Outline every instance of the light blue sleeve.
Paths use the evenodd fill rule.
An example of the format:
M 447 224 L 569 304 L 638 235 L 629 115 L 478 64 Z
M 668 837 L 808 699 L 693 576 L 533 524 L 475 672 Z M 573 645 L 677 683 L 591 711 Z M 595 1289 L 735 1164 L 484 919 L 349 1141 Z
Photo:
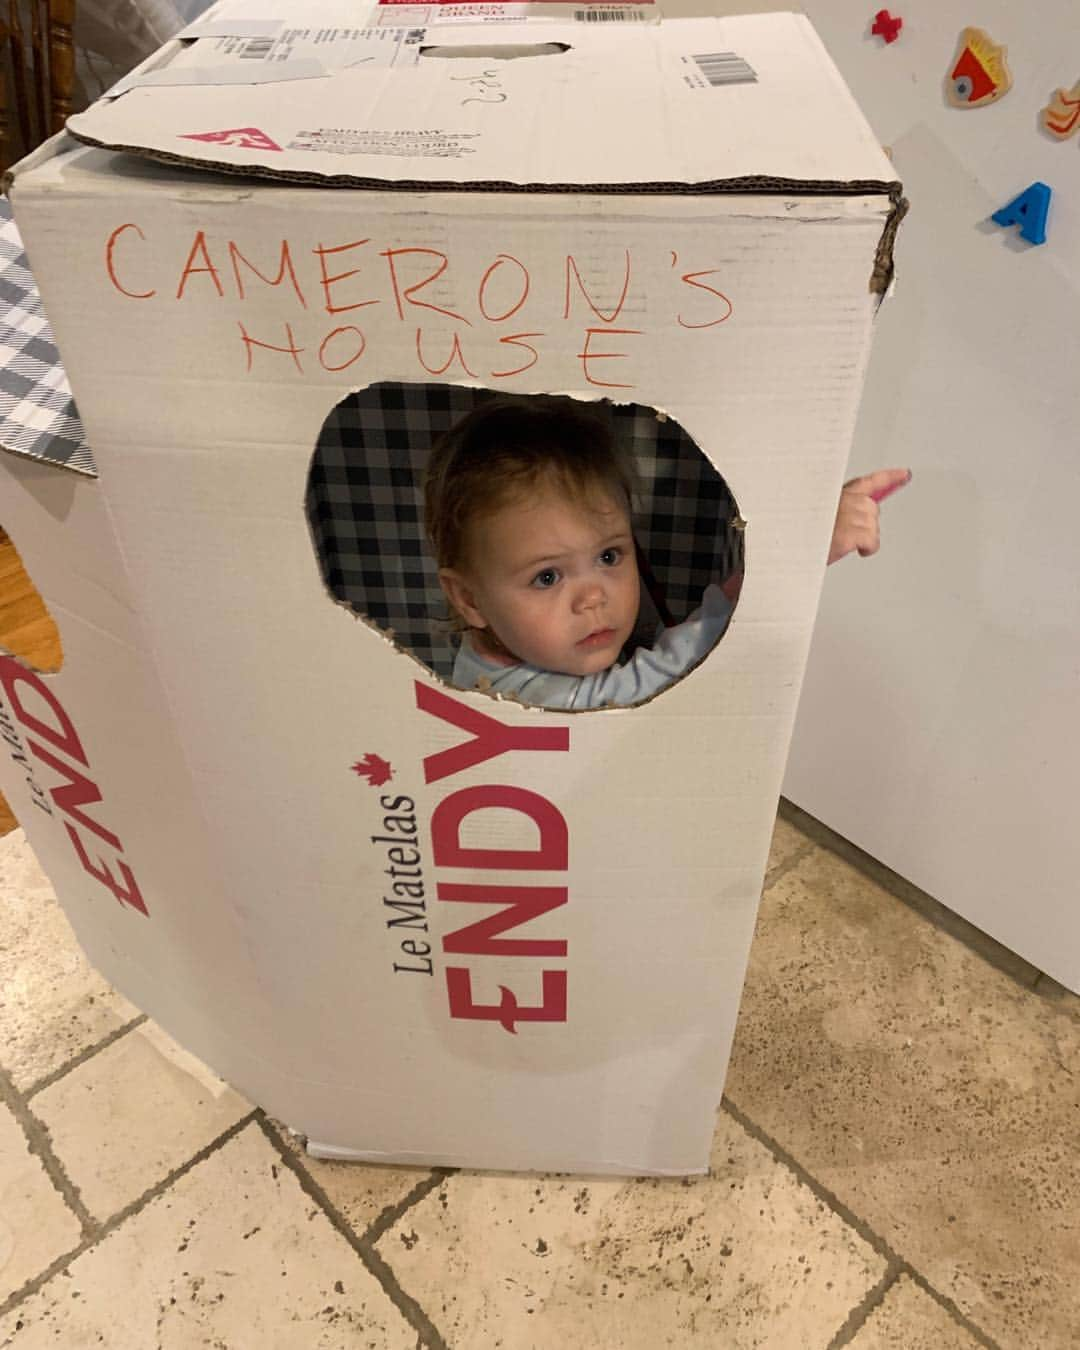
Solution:
M 457 687 L 469 689 L 480 687 L 490 692 L 509 695 L 534 706 L 573 710 L 635 704 L 661 691 L 707 654 L 727 629 L 733 606 L 718 585 L 707 586 L 701 606 L 682 623 L 664 630 L 651 648 L 639 648 L 628 662 L 591 675 L 580 677 L 542 670 L 523 662 L 511 667 L 500 667 L 477 656 L 464 641 L 456 658 L 452 681 Z

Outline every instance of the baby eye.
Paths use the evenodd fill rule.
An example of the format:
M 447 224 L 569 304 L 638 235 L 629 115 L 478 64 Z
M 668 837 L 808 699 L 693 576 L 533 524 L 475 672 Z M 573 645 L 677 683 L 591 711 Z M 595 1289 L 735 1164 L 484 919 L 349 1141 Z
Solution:
M 623 558 L 623 549 L 614 546 L 606 549 L 599 556 L 599 560 L 604 566 L 613 567 Z
M 556 568 L 547 568 L 537 574 L 533 579 L 531 585 L 539 589 L 545 589 L 550 588 L 556 584 L 559 578 L 559 574 Z

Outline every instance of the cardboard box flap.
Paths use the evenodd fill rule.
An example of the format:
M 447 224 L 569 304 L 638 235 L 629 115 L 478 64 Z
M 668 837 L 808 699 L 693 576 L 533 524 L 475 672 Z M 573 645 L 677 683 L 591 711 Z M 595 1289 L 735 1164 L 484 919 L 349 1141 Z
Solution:
M 68 120 L 68 129 L 86 143 L 239 174 L 330 184 L 457 188 L 706 191 L 779 187 L 858 192 L 896 190 L 895 174 L 807 19 L 794 14 L 675 20 L 656 25 L 556 24 L 525 28 L 333 28 L 334 6 L 319 3 L 303 29 L 283 27 L 278 36 L 173 42 L 107 98 Z

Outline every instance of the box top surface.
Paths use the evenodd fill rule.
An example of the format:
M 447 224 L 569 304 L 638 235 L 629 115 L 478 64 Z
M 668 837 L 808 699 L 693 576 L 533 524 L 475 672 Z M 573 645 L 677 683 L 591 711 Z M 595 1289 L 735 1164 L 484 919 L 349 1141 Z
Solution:
M 83 142 L 176 164 L 295 183 L 516 190 L 693 191 L 796 189 L 853 192 L 895 191 L 895 173 L 806 17 L 790 13 L 623 24 L 556 23 L 515 27 L 355 28 L 355 9 L 337 0 L 313 0 L 300 27 L 285 0 L 260 0 L 256 19 L 251 4 L 222 2 L 204 23 L 210 36 L 171 42 L 106 97 L 68 121 L 68 129 Z

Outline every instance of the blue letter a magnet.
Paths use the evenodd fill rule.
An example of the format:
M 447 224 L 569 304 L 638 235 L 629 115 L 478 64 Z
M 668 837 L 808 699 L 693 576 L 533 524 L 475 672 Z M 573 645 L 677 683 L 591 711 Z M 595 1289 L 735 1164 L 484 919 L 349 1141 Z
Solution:
M 1023 239 L 1034 245 L 1043 244 L 1046 240 L 1045 230 L 1052 190 L 1044 183 L 1038 181 L 1033 183 L 1022 193 L 992 215 L 992 220 L 999 225 L 1007 227 L 1018 225 Z

